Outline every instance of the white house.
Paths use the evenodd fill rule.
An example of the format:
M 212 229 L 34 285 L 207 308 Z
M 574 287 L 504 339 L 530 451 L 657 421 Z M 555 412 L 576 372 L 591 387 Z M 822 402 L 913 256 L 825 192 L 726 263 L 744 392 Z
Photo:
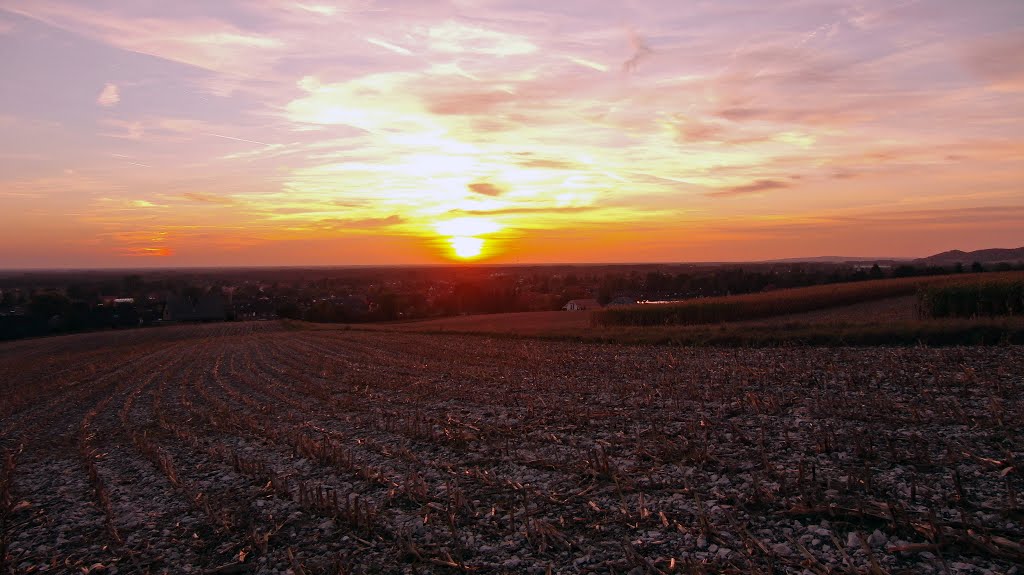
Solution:
M 596 299 L 575 299 L 570 301 L 561 309 L 568 311 L 583 311 L 591 309 L 598 309 L 602 307 Z

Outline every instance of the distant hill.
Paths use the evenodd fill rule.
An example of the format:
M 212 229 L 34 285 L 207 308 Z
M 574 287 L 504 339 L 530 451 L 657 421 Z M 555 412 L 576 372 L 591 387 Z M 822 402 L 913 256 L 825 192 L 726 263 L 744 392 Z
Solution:
M 816 257 L 790 258 L 768 260 L 763 263 L 799 263 L 803 262 L 816 263 L 834 263 L 857 262 L 886 262 L 903 261 L 911 258 L 875 257 L 834 256 L 814 256 Z
M 997 248 L 985 249 L 967 252 L 959 250 L 953 250 L 937 254 L 924 258 L 916 259 L 915 263 L 934 265 L 945 265 L 959 263 L 968 263 L 978 262 L 982 263 L 1017 262 L 1024 262 L 1024 247 L 1008 249 Z

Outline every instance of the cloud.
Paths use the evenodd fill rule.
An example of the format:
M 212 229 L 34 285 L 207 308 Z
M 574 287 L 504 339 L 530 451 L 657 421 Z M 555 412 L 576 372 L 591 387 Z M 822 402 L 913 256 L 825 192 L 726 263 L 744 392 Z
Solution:
M 467 185 L 467 188 L 474 193 L 492 197 L 498 196 L 504 193 L 506 191 L 499 186 L 488 182 L 474 182 Z
M 525 55 L 538 51 L 539 48 L 524 36 L 517 35 L 464 24 L 454 21 L 448 21 L 438 25 L 430 27 L 426 33 L 429 48 L 434 52 L 445 54 L 469 54 L 499 56 Z
M 442 94 L 431 97 L 429 109 L 432 113 L 444 115 L 466 115 L 485 114 L 504 104 L 514 102 L 517 98 L 511 93 L 500 91 L 491 91 L 489 92 L 479 92 L 448 94 Z
M 337 218 L 321 219 L 314 223 L 316 228 L 328 230 L 371 230 L 388 227 L 404 223 L 405 219 L 397 214 L 393 214 L 386 217 L 354 219 L 345 219 Z
M 98 96 L 96 102 L 99 105 L 105 107 L 111 107 L 119 103 L 121 98 L 120 97 L 119 89 L 117 85 L 111 83 L 107 83 Z
M 557 206 L 539 207 L 534 207 L 524 206 L 522 207 L 515 207 L 501 208 L 490 210 L 480 210 L 462 209 L 452 210 L 446 213 L 452 215 L 478 216 L 509 215 L 538 214 L 551 214 L 574 213 L 591 212 L 600 210 L 601 208 L 597 206 L 567 206 L 561 207 Z
M 677 135 L 677 139 L 680 143 L 693 142 L 721 141 L 725 139 L 726 128 L 722 124 L 702 121 L 692 118 L 680 118 L 678 122 L 673 127 Z
M 223 205 L 232 205 L 236 203 L 234 199 L 222 196 L 200 192 L 186 192 L 181 194 L 183 198 L 199 202 Z
M 141 140 L 145 134 L 145 128 L 141 122 L 132 122 L 114 119 L 101 119 L 101 124 L 114 129 L 105 131 L 100 133 L 101 136 L 130 140 Z
M 274 36 L 242 29 L 228 22 L 199 16 L 191 18 L 151 17 L 129 14 L 134 10 L 124 9 L 116 11 L 98 9 L 90 5 L 46 0 L 11 0 L 4 8 L 25 17 L 34 19 L 71 32 L 102 41 L 119 48 L 193 66 L 223 74 L 215 86 L 226 96 L 235 86 L 229 79 L 258 78 L 268 73 L 283 52 L 283 42 Z
M 288 119 L 294 122 L 327 125 L 347 125 L 373 133 L 388 130 L 399 132 L 417 128 L 432 128 L 433 121 L 424 113 L 419 99 L 412 95 L 410 84 L 420 78 L 417 74 L 396 72 L 364 75 L 346 82 L 327 84 L 321 83 L 316 77 L 306 76 L 299 81 L 298 87 L 306 92 L 304 96 L 288 103 L 285 108 Z
M 125 247 L 117 249 L 121 255 L 132 257 L 168 257 L 174 255 L 174 249 L 167 247 Z
M 578 168 L 580 166 L 572 162 L 563 160 L 542 158 L 533 158 L 517 162 L 517 164 L 523 167 L 538 168 L 557 170 L 570 170 Z
M 629 39 L 633 52 L 630 58 L 623 63 L 622 68 L 624 72 L 634 72 L 641 60 L 652 53 L 653 51 L 648 45 L 645 39 L 633 30 L 629 30 Z
M 758 179 L 751 183 L 707 193 L 706 195 L 712 197 L 731 197 L 757 193 L 770 190 L 781 189 L 790 187 L 790 184 L 779 180 L 763 179 Z
M 988 83 L 994 90 L 1010 92 L 1024 92 L 1024 63 L 1018 55 L 1024 53 L 1024 39 L 1019 30 L 1012 34 L 988 36 L 974 42 L 967 51 L 966 64 L 969 71 Z

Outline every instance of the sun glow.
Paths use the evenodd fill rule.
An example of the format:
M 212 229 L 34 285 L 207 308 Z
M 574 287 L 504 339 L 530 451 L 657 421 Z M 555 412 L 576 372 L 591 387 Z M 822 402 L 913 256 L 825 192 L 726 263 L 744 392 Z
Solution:
M 451 237 L 449 241 L 453 249 L 456 256 L 463 259 L 470 259 L 478 257 L 482 254 L 485 241 L 481 238 L 464 236 Z
M 503 226 L 491 219 L 478 217 L 464 217 L 438 222 L 435 226 L 437 233 L 448 238 L 448 242 L 451 246 L 455 257 L 461 259 L 472 259 L 481 257 L 484 253 L 484 249 L 487 241 L 483 236 L 500 231 Z
M 453 236 L 470 237 L 494 233 L 501 230 L 502 226 L 493 220 L 481 217 L 461 217 L 437 223 L 435 227 L 438 233 L 444 236 Z

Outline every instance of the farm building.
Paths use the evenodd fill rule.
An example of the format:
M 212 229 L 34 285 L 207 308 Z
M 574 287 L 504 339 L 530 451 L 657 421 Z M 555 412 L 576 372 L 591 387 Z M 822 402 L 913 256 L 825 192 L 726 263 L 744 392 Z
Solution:
M 561 309 L 568 311 L 582 311 L 601 308 L 600 303 L 595 299 L 575 299 L 570 301 Z

